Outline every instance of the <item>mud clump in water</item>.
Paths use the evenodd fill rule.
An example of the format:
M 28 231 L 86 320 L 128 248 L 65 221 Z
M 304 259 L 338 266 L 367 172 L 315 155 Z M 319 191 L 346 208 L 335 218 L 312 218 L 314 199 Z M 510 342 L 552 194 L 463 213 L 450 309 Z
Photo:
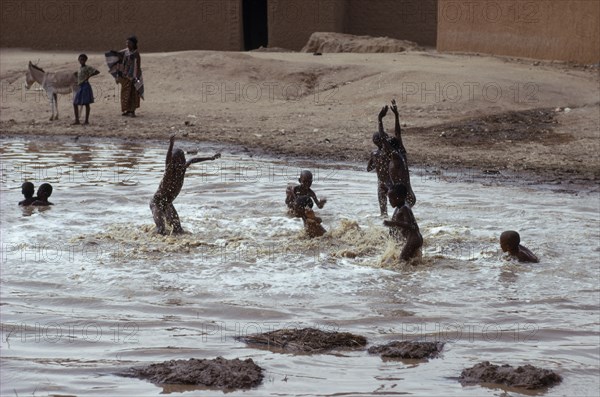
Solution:
M 235 389 L 248 389 L 259 385 L 263 378 L 262 368 L 255 364 L 251 358 L 243 361 L 239 359 L 228 360 L 220 357 L 211 360 L 205 359 L 172 360 L 161 363 L 153 364 L 143 368 L 133 368 L 123 376 L 145 379 L 157 385 L 166 384 L 195 385 L 200 385 L 228 390 Z
M 500 366 L 491 364 L 486 361 L 469 368 L 463 370 L 459 379 L 463 386 L 484 383 L 489 383 L 500 384 L 512 387 L 519 387 L 529 389 L 539 389 L 554 386 L 562 381 L 561 376 L 550 370 L 535 367 L 531 365 L 522 366 L 515 368 L 509 365 L 504 365 Z
M 236 338 L 246 344 L 259 347 L 279 349 L 296 353 L 318 353 L 334 349 L 343 348 L 357 348 L 365 346 L 368 343 L 365 337 L 345 332 L 327 332 L 311 328 L 303 329 L 285 329 L 259 334 Z
M 368 349 L 368 353 L 373 354 L 378 354 L 385 358 L 414 359 L 428 359 L 437 357 L 442 350 L 445 343 L 437 342 L 427 342 L 405 341 L 394 341 L 384 345 L 373 346 Z

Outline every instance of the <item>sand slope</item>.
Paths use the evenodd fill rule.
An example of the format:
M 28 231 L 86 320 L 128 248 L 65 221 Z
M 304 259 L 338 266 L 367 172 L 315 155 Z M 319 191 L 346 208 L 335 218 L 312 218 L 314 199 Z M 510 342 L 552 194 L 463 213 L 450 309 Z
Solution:
M 434 52 L 409 52 L 389 54 L 326 54 L 319 56 L 303 53 L 257 52 L 246 53 L 201 51 L 141 54 L 147 94 L 136 119 L 121 117 L 118 87 L 106 70 L 103 54 L 91 53 L 88 63 L 104 72 L 91 80 L 96 96 L 89 126 L 71 126 L 73 114 L 70 96 L 62 96 L 59 100 L 61 119 L 49 122 L 50 108 L 41 91 L 25 91 L 22 85 L 28 60 L 36 62 L 47 70 L 77 69 L 77 54 L 2 49 L 0 53 L 0 77 L 2 88 L 0 107 L 0 130 L 3 135 L 75 135 L 141 139 L 154 138 L 166 139 L 175 131 L 189 140 L 234 143 L 245 146 L 251 151 L 261 150 L 292 156 L 305 156 L 364 162 L 373 148 L 371 137 L 377 126 L 376 117 L 381 107 L 394 98 L 398 101 L 410 161 L 413 165 L 471 167 L 488 170 L 528 170 L 544 180 L 580 180 L 597 181 L 600 124 L 599 113 L 598 69 L 504 58 L 441 54 Z M 512 111 L 521 112 L 539 108 L 551 109 L 553 114 L 538 118 L 535 113 L 514 114 L 493 119 L 486 116 Z M 391 112 L 385 122 L 389 131 L 394 126 Z

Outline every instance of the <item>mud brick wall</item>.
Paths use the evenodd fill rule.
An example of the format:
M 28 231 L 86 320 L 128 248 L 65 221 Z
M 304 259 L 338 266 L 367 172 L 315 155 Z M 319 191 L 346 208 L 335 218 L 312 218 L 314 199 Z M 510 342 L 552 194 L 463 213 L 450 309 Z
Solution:
M 593 0 L 439 0 L 438 9 L 438 25 L 437 48 L 441 51 L 476 52 L 542 59 L 549 59 L 587 63 L 598 63 L 600 59 L 600 1 Z
M 97 51 L 125 48 L 125 38 L 133 34 L 138 35 L 140 51 L 153 52 L 187 50 L 241 50 L 243 46 L 241 0 L 1 0 L 0 47 L 20 47 L 44 50 Z
M 435 47 L 437 35 L 437 0 L 347 0 L 345 23 L 344 33 L 358 35 L 381 36 L 413 41 L 422 46 Z

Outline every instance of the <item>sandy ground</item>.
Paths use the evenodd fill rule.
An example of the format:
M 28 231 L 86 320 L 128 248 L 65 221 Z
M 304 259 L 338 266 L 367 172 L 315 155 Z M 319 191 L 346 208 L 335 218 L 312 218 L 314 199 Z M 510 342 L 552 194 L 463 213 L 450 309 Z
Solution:
M 399 106 L 410 165 L 446 169 L 470 168 L 482 173 L 518 173 L 544 183 L 582 183 L 595 189 L 598 179 L 600 143 L 600 97 L 598 68 L 484 56 L 440 54 L 432 51 L 385 54 L 325 54 L 320 56 L 304 53 L 258 52 L 246 53 L 199 51 L 168 53 L 141 53 L 147 94 L 135 119 L 121 116 L 118 86 L 107 72 L 103 54 L 91 53 L 88 64 L 101 70 L 102 74 L 91 79 L 96 97 L 88 126 L 71 126 L 74 119 L 70 94 L 59 98 L 60 120 L 49 122 L 50 106 L 41 90 L 26 91 L 23 86 L 27 63 L 30 59 L 49 71 L 78 69 L 77 54 L 3 49 L 0 53 L 0 76 L 2 88 L 0 127 L 2 135 L 34 136 L 38 135 L 111 137 L 130 139 L 165 139 L 176 131 L 182 139 L 237 144 L 249 153 L 265 153 L 365 163 L 374 147 L 370 139 L 377 126 L 376 117 L 381 107 L 395 97 Z M 392 133 L 393 117 L 391 111 L 386 119 L 386 128 Z

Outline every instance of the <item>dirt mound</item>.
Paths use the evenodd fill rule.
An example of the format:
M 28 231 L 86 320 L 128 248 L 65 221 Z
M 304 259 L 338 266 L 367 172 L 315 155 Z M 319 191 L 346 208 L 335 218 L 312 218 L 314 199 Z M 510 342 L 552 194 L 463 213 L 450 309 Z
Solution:
M 177 84 L 167 88 L 180 90 L 186 92 L 190 101 L 208 106 L 227 107 L 229 103 L 242 103 L 244 108 L 255 103 L 265 103 L 269 106 L 282 100 L 294 103 L 305 97 L 314 100 L 332 97 L 337 92 L 338 86 L 376 74 L 376 72 L 368 67 L 353 65 L 325 65 L 314 62 L 312 57 L 307 61 L 297 62 L 275 59 L 263 59 L 247 53 L 231 53 L 197 52 L 193 58 L 188 60 L 186 65 L 181 59 L 172 67 L 171 72 L 176 78 Z M 183 71 L 192 66 L 203 78 L 191 79 Z M 315 92 L 322 95 L 314 96 Z M 258 54 L 264 51 L 252 52 Z M 168 64 L 170 60 L 163 61 Z
M 373 346 L 368 349 L 368 353 L 373 354 L 379 354 L 385 358 L 416 359 L 428 359 L 437 357 L 442 350 L 445 343 L 433 342 L 399 341 L 394 341 L 384 345 Z
M 143 368 L 133 368 L 127 373 L 121 375 L 145 379 L 155 384 L 202 385 L 226 390 L 237 389 L 245 389 L 257 386 L 262 382 L 263 377 L 262 368 L 255 364 L 252 359 L 241 360 L 237 359 L 230 360 L 220 357 L 210 360 L 204 359 L 172 360 L 157 364 L 153 364 Z
M 318 353 L 338 348 L 356 348 L 365 346 L 367 342 L 365 337 L 345 332 L 327 332 L 311 328 L 303 329 L 284 329 L 260 334 L 256 334 L 237 338 L 239 340 L 251 346 L 267 348 L 273 348 L 295 353 Z
M 462 385 L 470 385 L 484 383 L 489 383 L 500 384 L 512 387 L 520 387 L 528 389 L 539 389 L 553 386 L 561 382 L 563 379 L 559 375 L 552 371 L 535 367 L 531 365 L 522 366 L 515 368 L 509 365 L 504 365 L 500 366 L 491 364 L 486 361 L 469 368 L 463 370 L 459 379 Z
M 415 130 L 431 130 L 440 137 L 448 138 L 448 143 L 455 146 L 472 146 L 496 144 L 500 143 L 504 144 L 518 141 L 529 142 L 535 141 L 546 144 L 559 144 L 571 141 L 573 137 L 569 134 L 557 134 L 553 132 L 557 122 L 555 109 L 544 108 L 521 111 L 513 111 L 476 118 L 470 118 L 457 122 L 449 123 L 427 128 L 419 128 Z
M 318 53 L 392 53 L 403 52 L 409 50 L 418 50 L 419 48 L 417 44 L 411 41 L 401 40 L 385 37 L 357 36 L 348 34 L 325 32 L 315 32 L 310 37 L 306 45 L 302 48 L 301 52 Z
M 296 52 L 294 51 L 289 49 L 278 47 L 264 47 L 262 46 L 258 48 L 250 51 L 251 52 L 276 52 L 287 53 Z

